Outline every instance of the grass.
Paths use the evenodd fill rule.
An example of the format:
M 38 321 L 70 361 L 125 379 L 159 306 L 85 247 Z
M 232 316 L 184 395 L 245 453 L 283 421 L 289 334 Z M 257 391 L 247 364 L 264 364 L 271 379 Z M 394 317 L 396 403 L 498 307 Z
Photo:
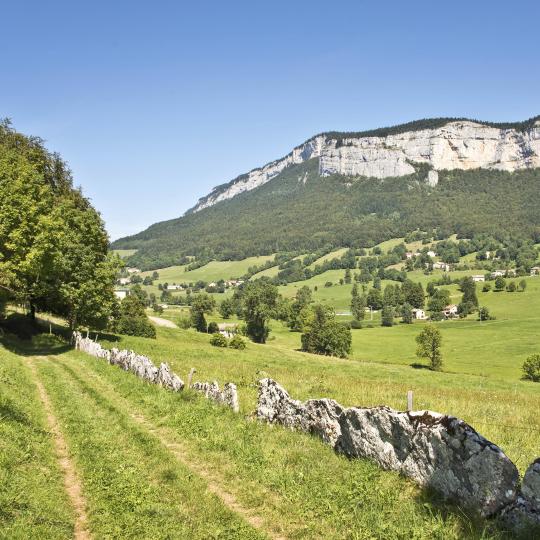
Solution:
M 82 353 L 64 349 L 35 360 L 39 376 L 47 390 L 81 478 L 88 507 L 90 531 L 95 538 L 261 538 L 261 532 L 248 525 L 239 511 L 233 512 L 205 489 L 205 482 L 197 472 L 204 468 L 243 508 L 260 517 L 261 529 L 290 538 L 503 538 L 495 523 L 477 521 L 395 474 L 383 471 L 368 460 L 350 460 L 338 455 L 314 437 L 251 421 L 215 405 L 189 391 L 177 395 L 147 384 L 116 367 Z M 332 387 L 344 389 L 343 378 L 358 377 L 354 362 L 314 357 L 277 348 L 250 344 L 246 352 L 217 351 L 208 345 L 207 338 L 190 331 L 160 330 L 158 339 L 121 338 L 120 345 L 152 352 L 154 361 L 167 357 L 181 373 L 184 366 L 197 365 L 201 378 L 208 378 L 212 368 L 222 381 L 232 369 L 239 384 L 243 413 L 252 408 L 255 392 L 252 381 L 262 375 L 263 368 L 276 374 L 298 395 L 332 393 Z M 21 367 L 27 357 L 47 352 L 46 343 L 35 349 L 25 342 L 3 343 L 12 351 L 0 347 L 0 359 L 15 357 Z M 179 462 L 157 435 L 182 447 L 186 462 Z M 361 366 L 361 372 L 375 375 L 374 366 Z M 134 421 L 132 414 L 145 416 L 145 426 Z
M 127 258 L 135 253 L 139 250 L 135 249 L 116 249 L 111 251 L 116 254 L 120 257 L 123 258 Z

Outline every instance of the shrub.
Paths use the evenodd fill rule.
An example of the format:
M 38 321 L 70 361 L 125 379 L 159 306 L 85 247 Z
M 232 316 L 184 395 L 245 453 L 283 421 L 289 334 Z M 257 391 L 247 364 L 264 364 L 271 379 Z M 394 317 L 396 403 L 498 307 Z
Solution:
M 362 322 L 358 320 L 355 319 L 351 321 L 350 326 L 351 329 L 361 329 L 362 327 Z
M 116 331 L 121 334 L 144 337 L 156 338 L 156 329 L 150 322 L 146 314 L 144 304 L 136 295 L 132 294 L 123 299 L 120 305 L 120 315 L 116 327 Z
M 214 333 L 211 338 L 210 340 L 210 344 L 214 346 L 219 347 L 225 348 L 228 346 L 228 342 L 227 338 L 223 335 L 219 333 Z
M 517 290 L 516 283 L 513 281 L 507 285 L 506 290 L 509 292 L 514 292 Z
M 487 307 L 481 307 L 478 312 L 479 314 L 478 320 L 481 321 L 492 320 L 495 318 L 491 316 Z
M 246 344 L 245 340 L 239 335 L 237 334 L 233 336 L 229 342 L 229 347 L 239 350 L 242 350 L 246 348 Z
M 209 323 L 207 328 L 207 332 L 211 334 L 215 334 L 219 332 L 219 327 L 217 323 L 213 321 Z
M 522 367 L 524 374 L 524 378 L 536 382 L 540 382 L 540 354 L 533 354 L 527 358 Z
M 181 329 L 189 329 L 191 326 L 191 321 L 190 317 L 183 316 L 178 319 L 177 324 Z
M 484 283 L 482 290 L 482 292 L 489 292 L 491 289 L 491 284 L 486 282 L 487 283 Z
M 327 281 L 326 283 L 325 281 L 324 287 L 332 287 L 333 285 L 333 283 L 329 281 Z

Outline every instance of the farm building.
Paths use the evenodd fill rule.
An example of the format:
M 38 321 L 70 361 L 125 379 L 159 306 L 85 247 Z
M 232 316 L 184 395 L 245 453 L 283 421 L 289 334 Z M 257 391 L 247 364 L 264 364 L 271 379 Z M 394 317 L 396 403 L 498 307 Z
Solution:
M 425 311 L 422 309 L 418 309 L 416 308 L 412 310 L 412 311 L 414 318 L 418 320 L 423 320 L 427 319 L 427 317 Z
M 126 270 L 127 272 L 131 274 L 132 273 L 140 273 L 140 269 L 133 267 L 128 267 Z
M 122 300 L 128 296 L 130 294 L 130 290 L 128 289 L 118 289 L 114 291 L 115 296 L 120 300 Z
M 474 282 L 483 282 L 485 281 L 485 277 L 486 276 L 478 274 L 480 275 L 473 275 L 472 278 Z
M 452 318 L 458 315 L 458 309 L 457 305 L 453 304 L 449 304 L 451 305 L 448 305 L 444 308 L 443 313 L 446 318 Z
M 449 272 L 451 269 L 450 265 L 448 263 L 440 262 L 437 262 L 433 263 L 433 268 L 442 270 L 444 272 Z
M 121 285 L 128 285 L 131 281 L 132 280 L 128 277 L 123 277 L 119 279 L 118 282 Z
M 531 268 L 530 273 L 531 276 L 540 275 L 540 266 L 536 266 Z

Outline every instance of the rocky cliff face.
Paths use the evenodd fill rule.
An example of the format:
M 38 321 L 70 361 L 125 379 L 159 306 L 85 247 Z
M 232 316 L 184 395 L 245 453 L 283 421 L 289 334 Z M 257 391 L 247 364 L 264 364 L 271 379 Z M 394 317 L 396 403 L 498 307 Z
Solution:
M 328 134 L 319 135 L 297 147 L 284 158 L 270 163 L 259 169 L 255 169 L 227 184 L 214 189 L 209 195 L 199 200 L 193 211 L 197 211 L 265 184 L 289 166 L 301 163 L 312 158 L 319 158 L 319 175 L 324 176 L 334 174 L 379 178 L 404 176 L 414 172 L 413 163 L 426 163 L 433 169 L 428 179 L 430 186 L 437 183 L 437 171 L 445 169 L 470 169 L 481 168 L 514 171 L 519 169 L 540 167 L 540 119 L 527 130 L 494 127 L 471 121 L 461 120 L 449 122 L 435 129 L 422 129 L 384 136 L 364 136 L 339 137 Z

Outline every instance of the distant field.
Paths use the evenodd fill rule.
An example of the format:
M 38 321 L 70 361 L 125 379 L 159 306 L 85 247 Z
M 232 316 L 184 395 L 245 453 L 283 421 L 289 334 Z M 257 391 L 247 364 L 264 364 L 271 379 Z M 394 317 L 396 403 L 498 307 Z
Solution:
M 126 258 L 136 253 L 138 249 L 114 249 L 116 250 L 111 250 L 122 258 Z

